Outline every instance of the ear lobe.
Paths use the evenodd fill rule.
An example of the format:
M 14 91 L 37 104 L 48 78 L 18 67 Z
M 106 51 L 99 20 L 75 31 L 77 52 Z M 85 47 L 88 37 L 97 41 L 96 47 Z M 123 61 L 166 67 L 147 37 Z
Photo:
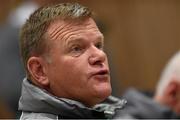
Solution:
M 29 59 L 27 63 L 27 65 L 28 71 L 29 71 L 32 78 L 34 82 L 43 87 L 47 87 L 49 85 L 49 81 L 47 77 L 46 72 L 45 64 L 42 58 L 40 57 L 33 57 L 29 58 Z

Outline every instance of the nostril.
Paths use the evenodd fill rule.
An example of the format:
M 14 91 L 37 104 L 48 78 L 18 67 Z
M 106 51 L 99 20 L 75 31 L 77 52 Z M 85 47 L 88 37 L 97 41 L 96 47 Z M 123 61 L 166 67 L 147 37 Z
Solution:
M 99 60 L 95 62 L 94 61 L 94 65 L 102 65 L 102 61 Z

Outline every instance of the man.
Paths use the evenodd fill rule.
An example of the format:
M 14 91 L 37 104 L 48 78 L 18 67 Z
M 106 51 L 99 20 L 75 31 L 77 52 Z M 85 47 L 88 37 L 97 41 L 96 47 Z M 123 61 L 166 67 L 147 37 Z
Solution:
M 26 71 L 28 77 L 23 80 L 22 89 L 22 94 L 19 103 L 19 110 L 22 110 L 21 119 L 34 118 L 43 119 L 77 118 L 113 118 L 117 109 L 122 108 L 126 101 L 120 100 L 114 97 L 110 96 L 111 92 L 110 74 L 107 57 L 103 50 L 104 42 L 102 34 L 97 27 L 92 17 L 92 12 L 87 8 L 75 3 L 63 3 L 65 4 L 60 4 L 43 7 L 34 12 L 27 21 L 21 30 L 20 41 L 21 53 Z
M 180 52 L 178 52 L 169 62 L 165 68 L 163 73 L 157 86 L 157 89 L 153 98 L 153 99 L 145 95 L 134 89 L 131 89 L 126 92 L 123 97 L 123 98 L 127 99 L 128 102 L 127 105 L 123 111 L 124 112 L 129 114 L 135 118 L 140 119 L 158 119 L 156 118 L 165 119 L 175 119 L 180 118 Z

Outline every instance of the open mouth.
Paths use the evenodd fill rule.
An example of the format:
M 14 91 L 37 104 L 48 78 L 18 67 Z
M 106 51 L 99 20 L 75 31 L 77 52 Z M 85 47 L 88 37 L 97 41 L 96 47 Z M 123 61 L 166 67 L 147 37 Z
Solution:
M 108 70 L 102 70 L 98 72 L 94 75 L 105 75 L 109 74 Z

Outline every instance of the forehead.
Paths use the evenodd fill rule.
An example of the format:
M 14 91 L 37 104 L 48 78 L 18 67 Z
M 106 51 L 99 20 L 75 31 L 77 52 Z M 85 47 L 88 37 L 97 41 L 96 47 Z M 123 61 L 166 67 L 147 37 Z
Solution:
M 88 19 L 80 20 L 65 20 L 57 19 L 53 21 L 50 25 L 47 30 L 47 33 L 51 40 L 57 40 L 59 39 L 64 40 L 68 39 L 72 37 L 74 38 L 75 37 L 82 37 L 82 35 L 88 35 L 90 37 L 94 36 L 95 37 L 99 37 L 97 38 L 101 37 L 102 38 L 103 36 L 96 25 L 96 24 L 92 18 L 86 18 Z M 93 35 L 90 35 L 91 34 Z

